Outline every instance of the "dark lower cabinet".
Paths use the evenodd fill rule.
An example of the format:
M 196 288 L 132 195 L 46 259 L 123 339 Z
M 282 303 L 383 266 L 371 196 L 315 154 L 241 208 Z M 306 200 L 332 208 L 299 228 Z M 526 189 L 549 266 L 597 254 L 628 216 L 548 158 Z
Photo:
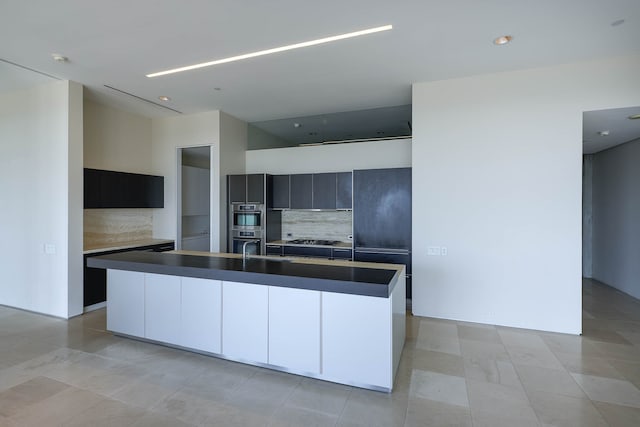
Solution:
M 279 245 L 266 245 L 266 255 L 274 255 L 281 256 L 284 254 L 283 251 L 283 246 Z
M 87 267 L 87 259 L 91 255 L 84 255 L 84 290 L 83 295 L 84 303 L 84 307 L 90 306 L 101 302 L 106 301 L 106 269 L 100 269 Z
M 107 275 L 105 269 L 87 267 L 87 259 L 91 257 L 131 251 L 147 251 L 160 252 L 174 250 L 175 246 L 174 243 L 159 244 L 125 249 L 107 251 L 89 254 L 84 255 L 84 259 L 83 264 L 84 268 L 83 281 L 83 305 L 86 307 L 106 301 L 106 291 Z
M 317 247 L 297 246 L 284 246 L 284 255 L 313 257 L 320 258 L 331 258 L 331 254 L 332 248 Z
M 406 265 L 406 297 L 410 299 L 412 294 L 411 289 L 411 276 L 412 272 L 411 261 L 411 252 L 406 252 L 380 251 L 360 250 L 356 249 L 354 252 L 354 261 L 371 262 L 381 263 L 400 264 Z
M 332 248 L 332 258 L 335 259 L 347 259 L 351 260 L 352 258 L 352 250 L 350 249 L 336 248 Z

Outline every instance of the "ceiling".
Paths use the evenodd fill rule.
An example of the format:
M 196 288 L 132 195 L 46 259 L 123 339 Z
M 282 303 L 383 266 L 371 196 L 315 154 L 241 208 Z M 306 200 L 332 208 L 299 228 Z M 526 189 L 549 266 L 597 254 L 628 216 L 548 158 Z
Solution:
M 55 78 L 74 80 L 84 85 L 87 98 L 151 118 L 220 109 L 243 120 L 253 122 L 411 104 L 411 83 L 550 65 L 640 52 L 640 1 L 636 0 L 484 0 L 437 1 L 433 0 L 328 0 L 304 3 L 292 0 L 257 1 L 219 0 L 152 0 L 89 2 L 81 0 L 1 0 L 0 9 L 0 77 L 0 91 L 15 90 Z M 155 78 L 144 77 L 149 73 L 388 24 L 394 25 L 391 31 Z M 511 45 L 495 46 L 491 40 L 506 33 L 514 36 Z M 68 57 L 67 63 L 52 60 L 53 52 Z M 168 103 L 158 100 L 161 94 L 172 98 Z M 621 26 L 611 24 L 623 19 Z
M 251 123 L 248 134 L 248 149 L 272 148 L 343 141 L 369 140 L 379 138 L 411 137 L 412 131 L 412 110 L 411 105 L 397 106 L 344 112 L 340 112 L 318 115 L 271 120 Z M 256 132 L 254 128 L 258 128 L 262 132 Z
M 640 106 L 637 107 L 613 109 L 583 112 L 583 141 L 584 153 L 589 154 L 595 153 L 633 140 L 640 139 L 640 118 L 636 119 L 629 119 L 630 116 L 640 115 Z

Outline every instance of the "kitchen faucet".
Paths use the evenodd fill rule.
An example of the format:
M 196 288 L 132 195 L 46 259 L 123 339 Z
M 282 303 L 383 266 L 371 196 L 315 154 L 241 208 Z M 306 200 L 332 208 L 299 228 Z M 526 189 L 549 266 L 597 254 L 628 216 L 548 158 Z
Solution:
M 260 240 L 248 240 L 244 242 L 242 248 L 242 253 L 243 261 L 246 261 L 247 257 L 247 255 L 246 248 L 247 244 L 256 243 L 260 243 Z

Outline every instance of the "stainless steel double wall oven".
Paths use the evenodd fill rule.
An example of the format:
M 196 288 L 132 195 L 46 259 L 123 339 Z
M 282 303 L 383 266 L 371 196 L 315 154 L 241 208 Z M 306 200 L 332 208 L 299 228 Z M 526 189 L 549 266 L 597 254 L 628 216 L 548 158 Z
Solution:
M 229 238 L 230 248 L 233 253 L 242 253 L 244 243 L 251 242 L 247 244 L 247 253 L 259 255 L 263 253 L 266 216 L 264 204 L 240 203 L 230 203 L 229 212 L 229 216 L 231 228 Z

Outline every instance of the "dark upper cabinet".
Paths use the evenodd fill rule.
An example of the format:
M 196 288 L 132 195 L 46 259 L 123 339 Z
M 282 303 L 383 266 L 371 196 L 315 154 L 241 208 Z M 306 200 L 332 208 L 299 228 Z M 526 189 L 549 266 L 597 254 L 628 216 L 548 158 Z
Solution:
M 248 174 L 247 177 L 247 197 L 246 202 L 250 203 L 254 203 L 265 204 L 265 174 Z
M 250 203 L 265 204 L 265 174 L 251 174 L 247 175 L 243 174 L 237 175 L 228 175 L 228 199 L 230 203 Z
M 312 187 L 313 189 L 312 204 L 313 209 L 336 209 L 336 173 L 321 173 L 319 174 L 313 174 Z
M 84 208 L 164 208 L 164 178 L 165 177 L 85 168 L 84 173 Z
M 353 210 L 354 248 L 378 248 L 411 250 L 411 230 L 412 218 L 411 195 L 412 191 L 411 174 L 411 168 L 395 168 L 391 169 L 359 170 L 353 171 Z
M 290 209 L 312 209 L 313 206 L 312 202 L 313 178 L 312 174 L 297 174 L 293 175 L 290 175 Z
M 343 172 L 341 173 L 337 173 L 336 186 L 336 209 L 352 209 L 352 172 Z
M 290 175 L 271 175 L 272 183 L 272 208 L 277 209 L 286 209 L 290 208 L 289 194 L 290 192 L 290 183 L 289 185 Z
M 299 174 L 287 175 L 270 175 L 269 189 L 271 187 L 272 209 L 352 209 L 352 172 L 343 172 L 341 173 Z
M 228 175 L 228 199 L 230 203 L 245 203 L 247 198 L 247 184 L 246 175 L 242 174 L 243 175 Z

